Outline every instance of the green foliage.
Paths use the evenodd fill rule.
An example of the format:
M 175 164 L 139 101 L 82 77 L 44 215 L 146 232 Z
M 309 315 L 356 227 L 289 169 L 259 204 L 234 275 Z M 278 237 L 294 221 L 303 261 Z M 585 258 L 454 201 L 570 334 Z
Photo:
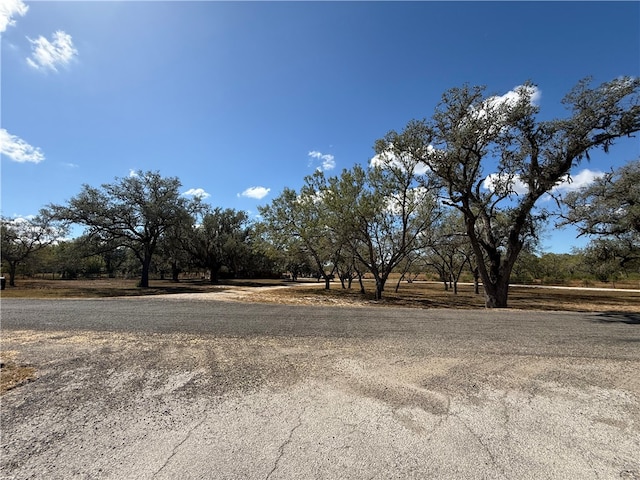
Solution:
M 228 209 L 215 208 L 206 210 L 199 222 L 192 224 L 189 232 L 183 242 L 184 248 L 188 251 L 196 265 L 209 269 L 211 283 L 218 283 L 221 267 L 226 266 L 231 272 L 237 272 L 242 262 L 251 255 L 246 241 L 249 235 L 248 218 L 245 212 Z

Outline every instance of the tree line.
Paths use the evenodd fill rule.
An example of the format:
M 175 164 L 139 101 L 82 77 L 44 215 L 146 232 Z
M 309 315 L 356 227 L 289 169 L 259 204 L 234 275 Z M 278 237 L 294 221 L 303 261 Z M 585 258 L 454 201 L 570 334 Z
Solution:
M 140 265 L 140 287 L 147 287 L 154 259 L 161 258 L 171 267 L 173 277 L 188 264 L 207 269 L 214 283 L 222 268 L 234 273 L 243 269 L 266 272 L 289 271 L 293 276 L 312 271 L 325 281 L 327 289 L 335 275 L 343 282 L 361 281 L 365 273 L 375 278 L 375 298 L 381 298 L 392 271 L 408 276 L 419 266 L 436 270 L 454 285 L 467 268 L 483 289 L 487 307 L 507 307 L 509 285 L 526 257 L 536 252 L 544 226 L 555 216 L 560 224 L 575 224 L 582 234 L 595 237 L 584 254 L 607 271 L 638 271 L 640 243 L 640 160 L 631 158 L 625 167 L 604 176 L 586 188 L 561 198 L 554 187 L 569 179 L 571 171 L 597 147 L 608 152 L 617 139 L 640 131 L 640 79 L 621 77 L 592 88 L 589 78 L 578 83 L 563 100 L 570 113 L 567 118 L 541 121 L 533 98 L 538 88 L 528 82 L 506 98 L 486 94 L 484 87 L 465 86 L 447 90 L 430 118 L 410 121 L 402 131 L 391 131 L 375 143 L 375 158 L 366 166 L 357 165 L 329 178 L 319 171 L 305 178 L 300 190 L 286 188 L 270 204 L 259 207 L 261 219 L 251 223 L 244 212 L 207 206 L 199 198 L 188 199 L 179 194 L 180 182 L 176 177 L 164 178 L 157 172 L 141 172 L 98 188 L 84 185 L 80 193 L 63 205 L 47 205 L 34 220 L 2 220 L 2 260 L 8 267 L 12 284 L 16 265 L 37 248 L 57 243 L 70 223 L 86 226 L 81 243 L 103 257 L 104 265 L 112 264 L 119 252 L 128 251 Z M 540 207 L 540 198 L 551 195 L 559 205 L 556 212 Z

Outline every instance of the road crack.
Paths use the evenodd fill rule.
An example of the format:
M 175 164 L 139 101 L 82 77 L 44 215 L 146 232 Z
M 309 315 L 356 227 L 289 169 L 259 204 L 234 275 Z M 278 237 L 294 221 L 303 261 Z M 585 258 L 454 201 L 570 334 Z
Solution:
M 455 414 L 449 414 L 457 419 L 463 426 L 473 437 L 483 449 L 487 455 L 491 463 L 494 467 L 500 471 L 502 478 L 508 478 L 508 477 L 504 469 L 497 459 L 487 443 L 482 439 L 480 435 L 473 430 L 459 415 Z
M 300 413 L 297 418 L 297 423 L 290 431 L 288 436 L 285 440 L 280 446 L 278 450 L 278 457 L 277 457 L 273 467 L 267 475 L 265 479 L 266 480 L 270 479 L 271 477 L 278 468 L 281 460 L 284 455 L 284 451 L 287 446 L 291 443 L 293 436 L 295 432 L 302 424 L 302 417 L 306 411 L 306 406 Z
M 174 447 L 172 452 L 170 456 L 166 460 L 163 464 L 151 477 L 154 478 L 166 467 L 177 453 L 178 449 L 190 438 L 193 432 L 203 424 L 207 420 L 204 418 L 190 429 L 187 433 L 184 439 L 183 439 Z

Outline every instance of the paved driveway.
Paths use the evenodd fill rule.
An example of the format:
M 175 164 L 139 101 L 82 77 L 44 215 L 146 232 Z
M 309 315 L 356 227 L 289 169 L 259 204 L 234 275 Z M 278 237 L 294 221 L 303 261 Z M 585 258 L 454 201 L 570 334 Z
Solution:
M 0 478 L 136 478 L 239 478 L 262 479 L 308 478 L 611 479 L 640 479 L 640 317 L 631 315 L 438 310 L 298 307 L 230 302 L 139 298 L 74 301 L 2 300 L 2 350 L 13 351 L 19 361 L 35 366 L 39 378 L 2 396 Z

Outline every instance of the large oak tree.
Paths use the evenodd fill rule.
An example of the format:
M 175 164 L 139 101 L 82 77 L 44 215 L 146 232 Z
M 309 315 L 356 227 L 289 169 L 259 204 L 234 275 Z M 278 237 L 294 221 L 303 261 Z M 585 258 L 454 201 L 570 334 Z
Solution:
M 88 236 L 98 236 L 104 240 L 109 240 L 114 245 L 130 248 L 142 265 L 140 287 L 147 288 L 149 284 L 149 274 L 151 262 L 159 241 L 166 232 L 178 222 L 183 222 L 185 217 L 199 206 L 199 200 L 189 200 L 180 194 L 181 182 L 175 177 L 162 177 L 158 172 L 140 171 L 127 177 L 115 179 L 113 183 L 103 185 L 99 188 L 83 185 L 81 192 L 69 200 L 66 205 L 53 205 L 49 207 L 56 217 L 74 224 L 84 225 Z
M 447 90 L 430 120 L 412 120 L 401 133 L 391 131 L 382 141 L 382 146 L 398 155 L 405 153 L 421 159 L 442 186 L 445 202 L 461 211 L 464 216 L 466 233 L 472 245 L 485 291 L 486 307 L 506 307 L 511 272 L 519 254 L 530 238 L 537 235 L 544 212 L 536 208 L 537 201 L 570 175 L 572 170 L 595 148 L 609 149 L 618 138 L 640 131 L 640 78 L 620 77 L 592 88 L 590 78 L 579 82 L 563 100 L 570 113 L 567 118 L 543 121 L 537 119 L 538 107 L 534 101 L 538 89 L 529 83 L 502 97 L 486 95 L 483 87 L 464 87 Z

